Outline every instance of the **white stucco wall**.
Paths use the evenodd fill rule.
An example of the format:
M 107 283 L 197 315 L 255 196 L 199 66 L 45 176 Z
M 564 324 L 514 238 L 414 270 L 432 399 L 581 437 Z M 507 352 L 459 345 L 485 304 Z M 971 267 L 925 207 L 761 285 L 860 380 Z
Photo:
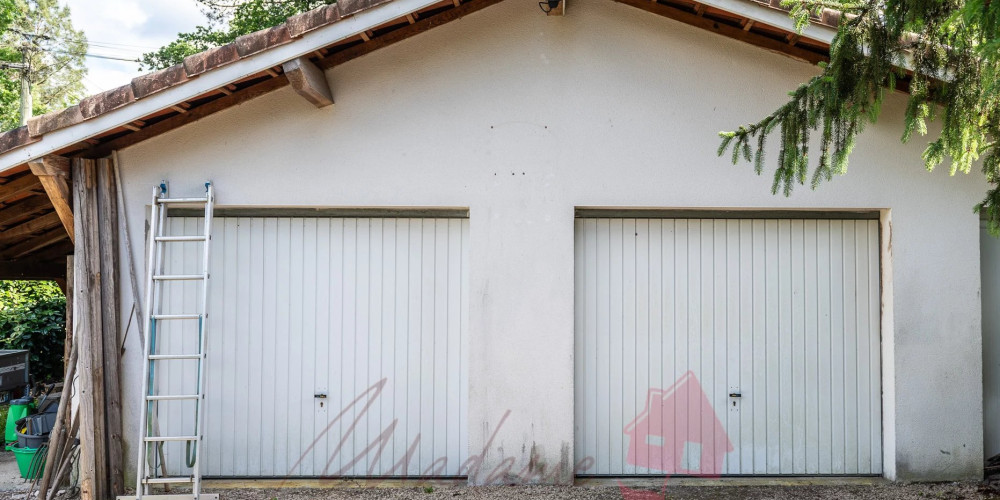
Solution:
M 892 241 L 882 246 L 890 271 L 883 333 L 886 476 L 901 479 L 979 479 L 982 473 L 981 346 L 979 292 L 979 221 L 970 209 L 986 187 L 979 175 L 948 177 L 945 169 L 929 174 L 922 168 L 920 140 L 906 147 L 899 142 L 903 97 L 895 96 L 886 104 L 882 125 L 869 127 L 851 159 L 851 172 L 814 192 L 802 187 L 790 199 L 769 194 L 771 179 L 716 157 L 717 132 L 761 117 L 783 102 L 787 92 L 816 72 L 806 64 L 606 0 L 574 0 L 564 18 L 545 17 L 534 2 L 508 1 L 328 71 L 337 105 L 319 111 L 286 88 L 120 152 L 136 263 L 142 273 L 143 225 L 151 186 L 166 178 L 177 191 L 210 178 L 216 185 L 219 206 L 469 207 L 471 222 L 470 399 L 470 454 L 479 454 L 507 409 L 511 412 L 485 456 L 484 472 L 514 457 L 513 472 L 524 470 L 533 448 L 557 481 L 571 480 L 573 449 L 573 304 L 574 206 L 883 209 L 883 221 L 892 220 Z M 140 370 L 138 335 L 128 335 L 124 387 L 135 392 Z M 137 405 L 126 407 L 127 438 L 134 442 Z

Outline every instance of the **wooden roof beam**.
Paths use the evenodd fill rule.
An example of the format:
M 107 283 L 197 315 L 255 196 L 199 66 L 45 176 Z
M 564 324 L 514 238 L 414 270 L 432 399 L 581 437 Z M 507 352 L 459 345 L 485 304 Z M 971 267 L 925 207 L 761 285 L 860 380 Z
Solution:
M 4 256 L 10 259 L 18 259 L 63 240 L 67 239 L 66 231 L 62 228 L 56 228 L 33 238 L 5 249 L 1 252 Z
M 25 193 L 36 191 L 41 191 L 42 187 L 36 177 L 32 175 L 28 175 L 2 185 L 0 185 L 0 202 Z
M 0 260 L 0 280 L 47 280 L 64 279 L 66 276 L 66 266 L 65 259 L 42 262 L 32 259 L 27 259 L 23 260 Z
M 25 238 L 37 233 L 57 226 L 61 223 L 59 215 L 54 212 L 43 216 L 32 219 L 4 231 L 0 232 L 0 244 L 8 244 L 16 240 Z
M 72 208 L 72 203 L 69 185 L 69 176 L 70 168 L 69 159 L 61 156 L 49 155 L 29 162 L 29 166 L 33 174 L 37 176 L 60 220 L 70 240 L 75 242 L 74 231 L 74 224 Z
M 329 106 L 335 103 L 324 71 L 319 68 L 306 57 L 300 57 L 283 64 L 283 71 L 293 89 L 301 96 L 318 108 Z
M 46 196 L 39 195 L 30 197 L 25 200 L 4 208 L 0 212 L 0 226 L 6 226 L 20 219 L 51 208 L 51 204 L 48 200 Z

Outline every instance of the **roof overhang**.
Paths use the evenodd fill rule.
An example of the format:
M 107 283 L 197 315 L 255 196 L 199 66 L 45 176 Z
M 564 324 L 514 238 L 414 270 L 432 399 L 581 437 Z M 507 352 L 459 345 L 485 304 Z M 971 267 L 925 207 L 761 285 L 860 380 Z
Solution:
M 122 107 L 74 125 L 44 134 L 38 141 L 13 150 L 0 156 L 0 172 L 62 149 L 107 131 L 121 127 L 163 109 L 171 108 L 192 98 L 280 65 L 285 62 L 311 53 L 317 49 L 374 29 L 390 21 L 407 15 L 440 2 L 440 0 L 393 0 L 316 30 L 304 34 L 301 38 L 206 72 L 181 84 L 166 89 Z
M 289 84 L 281 65 L 298 58 L 310 58 L 323 70 L 501 1 L 497 0 L 343 0 L 336 4 L 291 18 L 287 24 L 249 35 L 244 40 L 188 58 L 183 65 L 139 78 L 129 84 L 81 101 L 80 105 L 35 118 L 35 124 L 0 135 L 0 174 L 47 155 L 99 157 L 186 124 L 208 115 Z M 812 63 L 825 59 L 840 15 L 826 13 L 802 33 L 797 33 L 793 22 L 777 0 L 764 3 L 753 0 L 616 0 L 616 1 Z M 311 24 L 306 31 L 294 29 L 297 17 Z M 330 14 L 330 9 L 339 9 L 342 3 L 344 12 Z M 152 83 L 152 92 L 142 88 Z

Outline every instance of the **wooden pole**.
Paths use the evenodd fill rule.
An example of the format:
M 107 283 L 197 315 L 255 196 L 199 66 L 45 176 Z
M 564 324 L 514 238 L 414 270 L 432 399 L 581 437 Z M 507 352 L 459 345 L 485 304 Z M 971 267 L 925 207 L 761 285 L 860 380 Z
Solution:
M 105 399 L 104 390 L 103 345 L 101 331 L 100 240 L 98 230 L 97 181 L 96 170 L 93 160 L 73 159 L 72 164 L 73 171 L 74 205 L 75 258 L 74 262 L 75 298 L 79 315 L 75 318 L 78 328 L 75 341 L 80 349 L 79 405 L 81 433 L 80 484 L 82 500 L 105 500 L 109 498 L 107 463 L 105 421 L 103 409 Z
M 64 374 L 67 371 L 71 362 L 70 357 L 72 353 L 73 337 L 73 308 L 74 302 L 73 297 L 75 288 L 74 283 L 74 272 L 73 255 L 66 256 L 66 281 L 67 283 L 65 293 L 66 297 L 66 301 L 64 353 Z M 72 379 L 68 383 L 64 383 L 64 392 L 70 390 Z
M 68 416 L 70 412 L 70 391 L 75 373 L 78 357 L 78 349 L 74 346 L 71 353 L 65 373 L 63 393 L 58 406 L 56 421 L 50 434 L 49 445 L 46 460 L 46 465 L 38 488 L 38 498 L 46 498 L 48 489 L 52 479 L 56 472 L 56 465 L 62 456 L 64 448 L 70 441 L 72 437 L 67 434 L 70 427 Z
M 103 340 L 105 414 L 107 438 L 107 456 L 110 496 L 114 497 L 124 494 L 121 389 L 120 377 L 121 363 L 118 274 L 119 269 L 118 252 L 118 209 L 115 177 L 109 159 L 96 159 L 97 164 L 99 231 L 102 248 L 100 253 L 101 285 L 101 312 Z

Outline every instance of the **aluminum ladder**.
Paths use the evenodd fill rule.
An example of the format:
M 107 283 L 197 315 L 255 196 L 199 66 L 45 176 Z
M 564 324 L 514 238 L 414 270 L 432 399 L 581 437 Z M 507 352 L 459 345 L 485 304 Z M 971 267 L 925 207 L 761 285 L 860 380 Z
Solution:
M 160 500 L 201 499 L 219 499 L 217 494 L 201 494 L 201 463 L 204 434 L 204 420 L 206 339 L 208 327 L 208 305 L 210 249 L 214 203 L 214 190 L 211 182 L 206 182 L 203 197 L 169 197 L 166 181 L 154 188 L 151 207 L 144 310 L 149 327 L 144 340 L 143 391 L 139 425 L 141 450 L 138 455 L 136 489 L 137 494 L 119 499 L 134 499 L 151 498 Z M 195 360 L 197 364 L 197 386 L 194 392 L 178 394 L 158 394 L 156 379 L 157 365 L 180 360 Z M 155 415 L 158 402 L 194 400 L 195 428 L 191 435 L 159 435 Z M 201 269 L 191 274 L 165 274 L 164 258 L 165 246 L 181 242 L 199 242 L 202 247 Z M 162 300 L 164 285 L 180 281 L 201 281 L 201 311 L 163 311 Z M 185 442 L 187 446 L 187 460 L 192 472 L 188 475 L 158 476 L 158 470 L 150 462 L 157 460 L 156 451 L 167 442 Z M 198 352 L 171 354 L 158 353 L 157 339 L 158 327 L 166 321 L 183 323 L 177 328 L 166 332 L 181 335 L 193 333 L 193 322 L 197 322 Z M 168 208 L 187 208 L 204 207 L 203 235 L 166 235 Z M 178 494 L 154 494 L 152 487 L 157 485 L 190 485 L 192 493 Z

